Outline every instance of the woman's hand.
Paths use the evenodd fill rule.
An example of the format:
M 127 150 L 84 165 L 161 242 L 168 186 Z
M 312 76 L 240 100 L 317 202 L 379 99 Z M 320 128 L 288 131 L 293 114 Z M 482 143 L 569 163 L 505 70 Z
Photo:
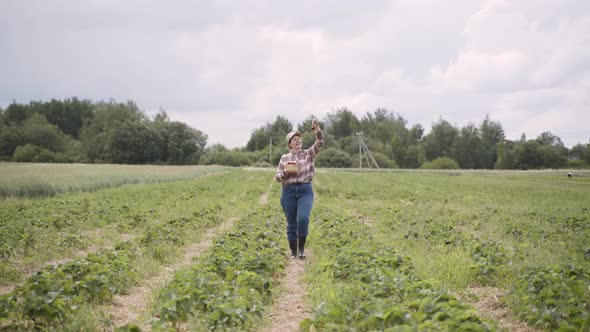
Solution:
M 311 129 L 316 131 L 316 133 L 319 129 L 320 131 L 319 122 L 317 119 L 314 119 L 312 120 Z
M 290 175 L 293 174 L 297 174 L 297 162 L 295 161 L 288 161 L 285 166 L 285 170 L 286 174 Z M 295 167 L 291 166 L 288 165 L 295 165 Z

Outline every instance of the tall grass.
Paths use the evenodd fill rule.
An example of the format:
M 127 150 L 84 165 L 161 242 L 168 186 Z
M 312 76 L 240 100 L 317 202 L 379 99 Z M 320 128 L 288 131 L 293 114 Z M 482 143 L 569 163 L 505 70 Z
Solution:
M 0 198 L 14 197 L 19 198 L 49 197 L 64 193 L 91 192 L 106 188 L 116 187 L 128 184 L 168 182 L 192 179 L 204 174 L 221 171 L 228 168 L 213 166 L 168 166 L 134 165 L 90 164 L 50 164 L 28 163 L 12 163 L 0 162 Z

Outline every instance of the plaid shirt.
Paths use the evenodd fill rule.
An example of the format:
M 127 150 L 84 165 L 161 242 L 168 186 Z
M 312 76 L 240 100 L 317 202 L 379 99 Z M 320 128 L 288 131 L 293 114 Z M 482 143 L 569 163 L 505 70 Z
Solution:
M 319 130 L 316 133 L 316 140 L 312 146 L 308 149 L 299 151 L 298 154 L 292 151 L 281 156 L 275 177 L 276 181 L 282 182 L 283 186 L 298 183 L 307 183 L 311 182 L 315 174 L 315 166 L 314 164 L 315 156 L 321 149 L 324 143 L 323 131 Z M 297 161 L 298 167 L 298 174 L 287 174 L 285 171 L 285 164 L 290 161 Z

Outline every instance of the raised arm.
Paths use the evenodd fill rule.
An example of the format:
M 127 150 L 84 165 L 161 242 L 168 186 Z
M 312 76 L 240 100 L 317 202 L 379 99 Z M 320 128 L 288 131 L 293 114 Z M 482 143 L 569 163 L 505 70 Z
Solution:
M 317 119 L 313 119 L 312 122 L 312 129 L 315 131 L 316 139 L 314 143 L 307 151 L 308 155 L 314 156 L 318 153 L 319 153 L 322 148 L 324 144 L 324 136 L 319 124 L 319 122 Z

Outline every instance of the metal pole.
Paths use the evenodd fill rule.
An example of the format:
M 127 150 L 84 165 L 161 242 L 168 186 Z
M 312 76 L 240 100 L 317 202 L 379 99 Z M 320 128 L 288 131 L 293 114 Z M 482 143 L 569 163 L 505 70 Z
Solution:
M 367 163 L 370 164 L 368 157 L 370 157 L 372 161 L 376 167 L 376 168 L 380 168 L 376 161 L 372 155 L 370 151 L 366 145 L 366 144 L 363 140 L 363 147 L 367 157 L 368 154 L 367 161 Z
M 364 142 L 364 140 L 362 143 L 363 149 L 365 156 L 366 163 L 368 166 L 368 168 L 372 168 L 372 167 L 371 163 L 369 159 L 370 153 Z
M 356 134 L 359 136 L 359 168 L 362 169 L 362 139 L 361 137 L 362 133 L 360 132 Z

